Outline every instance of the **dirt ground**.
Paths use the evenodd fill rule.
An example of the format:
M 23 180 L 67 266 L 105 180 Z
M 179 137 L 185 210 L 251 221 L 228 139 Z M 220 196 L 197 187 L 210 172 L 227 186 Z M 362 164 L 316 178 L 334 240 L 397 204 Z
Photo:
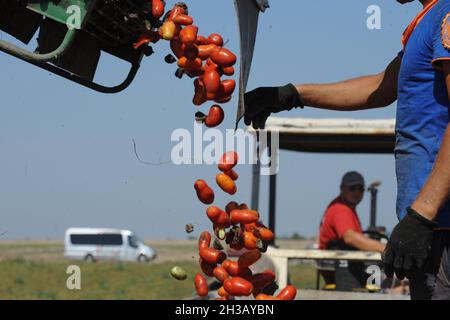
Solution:
M 54 261 L 65 260 L 63 255 L 64 249 L 63 241 L 0 241 L 0 260 L 21 259 L 39 261 Z M 197 252 L 196 247 L 198 243 L 194 240 L 150 240 L 145 243 L 157 251 L 157 257 L 153 262 L 191 261 L 196 259 Z M 280 248 L 291 249 L 303 249 L 311 246 L 314 241 L 306 240 L 280 240 L 276 243 Z

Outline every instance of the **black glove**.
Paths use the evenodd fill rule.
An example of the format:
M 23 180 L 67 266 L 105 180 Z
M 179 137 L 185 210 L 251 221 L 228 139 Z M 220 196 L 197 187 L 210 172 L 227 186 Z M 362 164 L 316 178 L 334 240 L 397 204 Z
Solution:
M 394 229 L 385 250 L 383 254 L 383 260 L 385 272 L 388 277 L 392 277 L 395 273 L 400 280 L 404 279 L 405 275 L 409 278 L 413 274 L 418 271 L 423 271 L 430 257 L 431 247 L 433 239 L 433 230 L 438 224 L 427 219 L 411 208 L 406 209 L 408 213 L 403 219 Z
M 287 110 L 288 111 L 295 107 L 304 107 L 299 94 L 296 88 L 293 84 L 289 84 L 282 87 L 261 87 L 245 94 L 245 116 L 244 120 L 246 125 L 252 124 L 254 129 L 264 129 L 266 120 L 270 115 L 272 113 L 276 113 Z

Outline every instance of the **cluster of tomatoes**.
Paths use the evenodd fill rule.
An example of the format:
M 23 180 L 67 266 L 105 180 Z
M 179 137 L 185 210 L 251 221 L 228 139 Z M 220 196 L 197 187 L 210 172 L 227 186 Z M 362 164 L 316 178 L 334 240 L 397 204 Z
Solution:
M 227 204 L 224 211 L 216 206 L 209 206 L 206 210 L 206 216 L 212 221 L 215 238 L 211 248 L 212 235 L 207 231 L 202 232 L 198 240 L 199 262 L 202 271 L 207 276 L 216 278 L 222 285 L 218 291 L 221 300 L 225 300 L 253 295 L 257 300 L 293 300 L 296 295 L 296 288 L 290 285 L 285 288 L 276 296 L 270 296 L 262 293 L 263 289 L 275 282 L 276 275 L 271 269 L 254 275 L 250 267 L 262 257 L 261 253 L 266 251 L 268 242 L 274 238 L 274 233 L 261 223 L 259 213 L 254 210 L 250 210 L 246 204 L 239 204 L 233 201 Z M 216 183 L 226 193 L 233 195 L 237 192 L 236 181 L 239 175 L 233 170 L 238 162 L 238 153 L 231 151 L 224 154 L 219 161 L 218 168 L 220 172 L 216 177 Z M 194 185 L 199 200 L 206 205 L 211 205 L 214 201 L 215 197 L 213 189 L 203 180 L 197 180 Z M 199 273 L 194 278 L 196 291 L 200 297 L 208 296 L 208 287 L 205 277 Z M 238 251 L 245 250 L 236 261 L 228 259 L 221 242 L 224 241 L 230 248 Z
M 211 34 L 207 38 L 198 34 L 198 27 L 193 24 L 194 20 L 188 14 L 188 8 L 185 3 L 178 3 L 161 19 L 161 26 L 156 30 L 147 31 L 141 35 L 134 45 L 136 49 L 143 45 L 150 43 L 155 43 L 162 39 L 169 41 L 171 49 L 176 58 L 171 55 L 165 58 L 167 63 L 177 62 L 179 68 L 176 74 L 179 78 L 186 74 L 194 79 L 195 92 L 193 100 L 193 105 L 200 106 L 208 101 L 216 102 L 211 107 L 207 115 L 199 111 L 196 115 L 196 120 L 204 124 L 208 127 L 216 127 L 224 121 L 224 112 L 220 105 L 229 102 L 236 87 L 236 82 L 232 79 L 221 80 L 222 76 L 233 76 L 235 72 L 234 66 L 237 60 L 236 55 L 224 47 L 223 38 L 217 34 Z M 152 14 L 154 19 L 159 19 L 164 15 L 165 7 L 165 2 L 160 0 L 152 0 Z
M 268 243 L 275 235 L 261 223 L 259 213 L 254 210 L 250 210 L 246 204 L 239 204 L 233 201 L 228 203 L 224 211 L 216 206 L 209 206 L 205 212 L 212 223 L 215 237 L 211 247 L 212 235 L 207 231 L 201 233 L 198 242 L 200 268 L 206 276 L 214 277 L 223 284 L 218 293 L 223 300 L 252 295 L 258 300 L 293 300 L 296 295 L 296 288 L 289 285 L 276 296 L 270 296 L 262 293 L 263 289 L 275 282 L 275 272 L 268 270 L 254 275 L 250 267 L 261 258 L 261 253 L 266 251 Z M 232 79 L 221 80 L 223 76 L 233 76 L 235 72 L 234 66 L 237 60 L 237 56 L 224 47 L 224 40 L 218 33 L 205 37 L 198 34 L 198 27 L 193 24 L 194 20 L 189 16 L 187 4 L 178 3 L 165 14 L 165 2 L 161 0 L 151 0 L 153 20 L 160 21 L 157 29 L 148 30 L 141 35 L 134 45 L 136 49 L 148 43 L 155 43 L 163 39 L 169 41 L 173 55 L 166 56 L 166 62 L 171 63 L 177 62 L 178 68 L 176 75 L 180 78 L 185 74 L 194 79 L 195 94 L 193 100 L 193 105 L 200 106 L 209 101 L 214 102 L 207 115 L 200 112 L 196 113 L 196 120 L 202 122 L 208 127 L 216 127 L 224 121 L 224 112 L 220 105 L 229 102 L 236 87 L 236 82 Z M 236 182 L 239 177 L 234 168 L 238 162 L 237 152 L 226 152 L 220 160 L 217 168 L 221 171 L 216 177 L 216 183 L 225 192 L 233 196 L 237 191 Z M 214 202 L 214 192 L 204 180 L 197 180 L 194 186 L 200 201 L 208 206 Z M 208 285 L 204 276 L 198 272 L 194 280 L 196 290 L 199 296 L 204 297 L 208 295 Z M 230 248 L 238 251 L 245 250 L 236 261 L 228 259 L 221 242 L 224 241 Z M 178 279 L 186 279 L 185 274 Z M 177 270 L 172 271 L 177 274 Z

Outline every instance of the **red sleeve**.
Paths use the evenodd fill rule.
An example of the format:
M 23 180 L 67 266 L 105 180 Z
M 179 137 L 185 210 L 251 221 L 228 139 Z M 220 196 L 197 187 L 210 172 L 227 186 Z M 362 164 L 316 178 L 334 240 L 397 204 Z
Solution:
M 357 232 L 361 229 L 359 224 L 354 214 L 351 209 L 345 206 L 339 206 L 334 209 L 333 222 L 333 226 L 339 239 L 342 239 L 344 235 L 348 230 L 352 230 Z

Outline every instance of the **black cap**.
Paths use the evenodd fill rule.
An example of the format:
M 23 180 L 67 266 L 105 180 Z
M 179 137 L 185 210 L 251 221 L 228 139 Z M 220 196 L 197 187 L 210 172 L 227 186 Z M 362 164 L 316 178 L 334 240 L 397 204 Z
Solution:
M 355 171 L 350 171 L 352 172 L 347 172 L 343 177 L 342 179 L 341 186 L 349 186 L 360 185 L 365 186 L 365 184 L 363 176 L 359 173 Z

